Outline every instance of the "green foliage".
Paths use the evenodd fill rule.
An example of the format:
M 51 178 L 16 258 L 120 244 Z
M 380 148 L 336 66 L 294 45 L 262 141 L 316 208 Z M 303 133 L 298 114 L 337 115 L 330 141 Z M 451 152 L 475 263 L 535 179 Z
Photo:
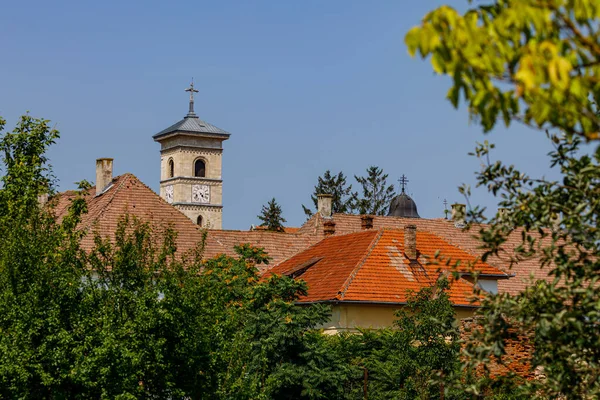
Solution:
M 458 399 L 467 398 L 461 391 L 447 390 L 445 383 L 460 367 L 460 351 L 459 334 L 452 305 L 446 293 L 447 281 L 441 280 L 435 287 L 423 289 L 417 293 L 410 295 L 407 307 L 398 312 L 394 328 L 371 330 L 327 336 L 312 334 L 308 335 L 312 345 L 307 347 L 295 364 L 279 371 L 273 377 L 280 381 L 278 390 L 271 393 L 275 398 L 290 399 L 304 398 L 349 399 L 363 399 L 365 394 L 365 373 L 367 378 L 366 393 L 369 399 L 425 399 L 436 398 L 444 391 L 447 399 Z
M 501 118 L 507 126 L 514 120 L 540 128 L 554 128 L 592 140 L 600 139 L 600 121 L 596 105 L 600 99 L 598 88 L 600 73 L 600 4 L 597 0 L 553 0 L 549 1 L 529 0 L 498 0 L 471 8 L 462 15 L 449 6 L 443 6 L 427 14 L 420 25 L 407 32 L 405 41 L 412 56 L 418 52 L 424 58 L 430 56 L 435 73 L 451 75 L 453 82 L 447 97 L 456 108 L 462 99 L 468 105 L 471 116 L 480 121 L 485 131 L 490 131 Z
M 330 194 L 333 196 L 332 203 L 332 213 L 349 213 L 353 208 L 353 198 L 352 185 L 347 185 L 346 178 L 344 174 L 341 171 L 336 175 L 327 170 L 322 177 L 318 177 L 318 182 L 314 189 L 314 194 L 310 196 L 316 210 L 317 206 L 317 194 Z M 303 205 L 302 206 L 307 217 L 313 216 L 313 211 L 309 208 Z
M 269 231 L 284 232 L 284 225 L 283 225 L 286 221 L 282 216 L 282 210 L 280 205 L 276 202 L 275 198 L 272 198 L 267 205 L 262 207 L 261 214 L 256 217 L 263 222 L 260 226 L 265 226 Z
M 550 154 L 552 167 L 559 169 L 561 179 L 554 181 L 532 178 L 511 166 L 489 160 L 491 145 L 484 143 L 478 147 L 476 153 L 484 162 L 484 167 L 478 176 L 479 185 L 485 185 L 493 194 L 502 197 L 499 205 L 507 210 L 487 221 L 484 216 L 484 210 L 476 207 L 469 214 L 473 222 L 490 222 L 479 230 L 479 234 L 486 251 L 484 258 L 503 253 L 509 236 L 517 236 L 520 243 L 510 255 L 511 264 L 534 258 L 549 270 L 549 280 L 532 282 L 527 290 L 515 296 L 505 294 L 490 297 L 484 302 L 481 312 L 486 322 L 486 328 L 479 333 L 468 349 L 472 357 L 472 364 L 485 363 L 490 355 L 504 356 L 506 339 L 521 335 L 530 336 L 535 347 L 531 365 L 542 368 L 547 380 L 529 382 L 523 387 L 530 396 L 555 396 L 568 393 L 570 398 L 586 398 L 600 394 L 600 337 L 597 330 L 600 325 L 600 311 L 597 293 L 598 272 L 600 268 L 598 261 L 600 234 L 597 227 L 600 209 L 597 193 L 600 180 L 600 151 L 585 155 L 578 137 L 551 136 L 556 148 Z
M 469 213 L 470 223 L 488 223 L 479 227 L 479 235 L 485 250 L 484 260 L 493 255 L 509 256 L 511 264 L 533 259 L 550 271 L 548 279 L 530 283 L 529 288 L 518 295 L 501 294 L 487 297 L 480 312 L 484 322 L 467 347 L 467 369 L 483 371 L 482 379 L 463 388 L 474 393 L 484 393 L 485 388 L 498 382 L 486 368 L 491 356 L 501 361 L 505 356 L 507 339 L 528 336 L 533 342 L 532 367 L 542 371 L 546 379 L 526 381 L 518 389 L 521 398 L 597 398 L 600 394 L 600 306 L 597 295 L 600 241 L 598 222 L 600 211 L 598 188 L 600 180 L 600 148 L 583 147 L 581 142 L 599 139 L 600 118 L 598 112 L 600 64 L 600 3 L 591 0 L 573 1 L 497 0 L 490 4 L 471 8 L 463 16 L 449 7 L 441 7 L 427 15 L 420 26 L 412 29 L 405 38 L 411 54 L 418 52 L 424 57 L 430 56 L 435 72 L 452 76 L 454 82 L 447 96 L 455 107 L 463 100 L 468 104 L 470 113 L 489 132 L 501 116 L 507 126 L 514 120 L 536 127 L 547 129 L 547 136 L 556 148 L 549 154 L 551 167 L 557 170 L 560 179 L 551 180 L 529 176 L 511 165 L 490 161 L 491 144 L 486 142 L 478 146 L 474 154 L 483 161 L 483 168 L 478 174 L 478 183 L 500 199 L 499 204 L 505 211 L 487 219 L 482 208 L 474 207 Z M 468 198 L 470 191 L 467 186 L 460 189 Z M 507 243 L 518 240 L 518 247 Z
M 384 174 L 381 168 L 374 166 L 370 166 L 367 170 L 367 176 L 364 177 L 354 176 L 356 180 L 362 187 L 362 198 L 359 198 L 356 192 L 353 197 L 354 207 L 361 214 L 382 215 L 386 215 L 391 201 L 395 195 L 394 185 L 387 185 L 388 174 Z
M 300 307 L 295 302 L 306 290 L 305 284 L 286 277 L 274 277 L 261 282 L 255 266 L 269 261 L 263 250 L 244 245 L 237 247 L 238 256 L 201 261 L 201 247 L 181 257 L 175 257 L 175 234 L 170 229 L 152 225 L 127 216 L 121 218 L 112 240 L 95 235 L 92 251 L 82 251 L 80 242 L 84 234 L 76 229 L 86 205 L 83 193 L 73 201 L 68 214 L 60 223 L 55 222 L 52 209 L 38 206 L 37 197 L 52 180 L 42 152 L 59 134 L 48 128 L 47 122 L 25 116 L 12 134 L 6 134 L 0 144 L 0 149 L 5 156 L 6 173 L 0 193 L 0 231 L 3 241 L 0 251 L 0 398 L 165 398 L 248 399 L 267 398 L 277 385 L 271 377 L 279 368 L 291 368 L 311 341 L 305 340 L 314 327 L 328 319 L 329 310 L 322 306 Z

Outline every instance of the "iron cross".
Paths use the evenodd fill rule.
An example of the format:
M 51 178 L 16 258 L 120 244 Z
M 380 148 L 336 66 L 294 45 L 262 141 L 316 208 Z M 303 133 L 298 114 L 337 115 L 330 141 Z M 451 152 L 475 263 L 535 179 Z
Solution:
M 193 117 L 195 116 L 194 109 L 194 93 L 198 93 L 199 91 L 195 89 L 194 90 L 194 86 L 193 77 L 189 88 L 185 89 L 186 92 L 190 92 L 189 110 L 188 115 L 188 116 Z
M 403 174 L 399 180 L 398 180 L 400 184 L 402 193 L 406 192 L 405 191 L 405 188 L 407 184 L 409 181 L 405 175 Z
M 194 100 L 194 93 L 198 93 L 199 91 L 195 89 L 194 88 L 194 83 L 192 78 L 192 80 L 189 88 L 185 89 L 186 92 L 190 92 L 190 102 L 193 102 Z

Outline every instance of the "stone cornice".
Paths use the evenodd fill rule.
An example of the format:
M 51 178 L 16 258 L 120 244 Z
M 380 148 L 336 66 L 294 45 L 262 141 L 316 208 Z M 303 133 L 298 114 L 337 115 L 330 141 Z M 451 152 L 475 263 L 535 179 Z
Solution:
M 164 154 L 172 152 L 176 150 L 180 150 L 192 152 L 204 151 L 209 153 L 218 154 L 222 154 L 223 150 L 222 148 L 215 148 L 203 146 L 178 145 L 172 145 L 174 146 L 167 147 L 160 150 L 161 154 Z
M 172 206 L 176 206 L 179 208 L 185 208 L 189 207 L 191 209 L 196 209 L 204 207 L 212 209 L 217 209 L 221 210 L 224 206 L 221 204 L 210 204 L 202 203 L 182 202 L 175 202 L 170 204 L 174 205 Z
M 181 176 L 176 176 L 178 177 L 169 178 L 161 181 L 160 184 L 176 183 L 176 181 L 180 181 L 182 183 L 202 183 L 213 184 L 212 187 L 216 183 L 222 183 L 223 181 L 222 179 L 210 178 L 203 177 Z

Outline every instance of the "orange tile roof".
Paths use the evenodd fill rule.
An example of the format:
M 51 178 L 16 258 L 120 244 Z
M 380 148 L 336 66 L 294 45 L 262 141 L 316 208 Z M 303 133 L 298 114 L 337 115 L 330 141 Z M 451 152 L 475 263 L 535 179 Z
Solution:
M 132 174 L 124 174 L 113 179 L 112 185 L 98 197 L 94 186 L 85 193 L 89 213 L 83 215 L 79 228 L 89 233 L 82 240 L 83 249 L 90 250 L 94 247 L 92 231 L 96 230 L 103 237 L 113 238 L 120 217 L 126 213 L 134 215 L 144 221 L 152 223 L 155 228 L 160 229 L 165 226 L 171 226 L 177 233 L 177 243 L 178 253 L 182 253 L 195 247 L 202 239 L 204 231 L 178 210 L 164 200 Z M 221 254 L 235 256 L 234 246 L 245 243 L 264 248 L 272 259 L 271 264 L 281 262 L 312 244 L 318 239 L 314 237 L 264 231 L 239 231 L 209 230 L 206 237 L 204 258 L 211 258 Z M 77 196 L 77 191 L 66 191 L 55 196 L 52 200 L 56 217 L 59 222 L 64 218 L 73 199 Z
M 283 227 L 284 230 L 282 231 L 285 233 L 297 233 L 300 228 L 298 227 Z M 259 225 L 257 226 L 252 226 L 250 230 L 253 231 L 267 231 L 267 227 L 265 226 Z
M 89 212 L 83 216 L 80 227 L 90 233 L 94 228 L 103 236 L 113 237 L 120 216 L 129 213 L 155 225 L 159 230 L 167 224 L 177 231 L 177 244 L 179 253 L 193 248 L 202 238 L 203 231 L 183 214 L 161 198 L 132 174 L 125 174 L 113 179 L 112 186 L 99 196 L 95 196 L 95 188 L 91 188 L 86 195 Z M 220 254 L 235 256 L 234 245 L 248 243 L 263 248 L 272 258 L 271 266 L 280 263 L 324 238 L 323 227 L 324 219 L 317 213 L 300 228 L 289 228 L 283 233 L 268 232 L 260 229 L 252 231 L 231 231 L 209 230 L 206 238 L 205 259 Z M 400 229 L 409 224 L 415 224 L 419 233 L 432 232 L 431 243 L 421 245 L 424 253 L 440 246 L 439 240 L 443 240 L 462 252 L 449 251 L 445 255 L 453 260 L 458 260 L 465 254 L 481 255 L 483 251 L 479 247 L 479 242 L 474 236 L 475 231 L 467 232 L 455 227 L 453 222 L 443 219 L 422 219 L 375 216 L 373 220 L 374 229 L 391 228 Z M 516 264 L 510 272 L 515 274 L 516 278 L 499 281 L 499 292 L 520 293 L 527 285 L 530 274 L 536 279 L 548 279 L 548 268 L 540 268 L 538 259 L 527 259 Z M 335 223 L 336 236 L 361 231 L 361 219 L 359 215 L 334 214 L 332 219 Z M 71 201 L 76 194 L 73 190 L 56 195 L 52 202 L 55 206 L 55 212 L 59 221 L 66 215 Z M 507 271 L 508 257 L 492 257 L 486 261 L 491 266 Z M 509 250 L 521 243 L 517 229 L 505 246 Z M 84 249 L 93 248 L 93 236 L 89 233 L 82 242 Z
M 411 261 L 404 255 L 404 231 L 395 229 L 382 229 L 378 230 L 365 230 L 349 234 L 330 236 L 269 270 L 265 275 L 278 274 L 297 276 L 307 282 L 308 294 L 300 300 L 303 302 L 332 301 L 391 303 L 405 303 L 409 292 L 433 285 L 442 273 L 450 269 L 431 262 L 437 250 L 449 257 L 473 262 L 475 270 L 490 275 L 507 278 L 506 274 L 491 265 L 476 260 L 474 256 L 458 248 L 429 232 L 417 231 L 417 260 Z M 472 306 L 473 286 L 469 281 L 460 278 L 451 280 L 449 294 L 453 304 L 461 306 Z M 458 269 L 467 272 L 464 266 Z
M 183 214 L 169 204 L 132 174 L 127 173 L 112 179 L 112 185 L 104 192 L 96 197 L 95 186 L 86 191 L 85 196 L 89 211 L 83 215 L 79 227 L 87 233 L 82 242 L 82 247 L 86 250 L 91 250 L 94 245 L 92 232 L 96 231 L 103 237 L 113 238 L 119 219 L 125 214 L 133 215 L 150 224 L 159 231 L 168 225 L 177 232 L 176 244 L 179 254 L 195 247 L 202 237 L 199 227 Z M 54 212 L 59 222 L 67 215 L 69 206 L 76 195 L 76 191 L 68 191 L 59 194 L 52 199 L 50 204 L 54 204 Z
M 234 246 L 246 243 L 248 243 L 256 247 L 262 247 L 272 259 L 269 265 L 274 265 L 283 261 L 291 257 L 300 251 L 305 249 L 319 239 L 311 236 L 265 231 L 243 231 L 221 230 L 209 230 L 206 239 L 204 255 L 205 258 L 211 258 L 220 254 L 224 254 L 230 256 L 235 256 Z M 259 268 L 266 268 L 266 266 L 258 265 Z
M 477 226 L 468 232 L 456 227 L 454 222 L 443 218 L 437 219 L 411 218 L 380 216 L 373 216 L 373 229 L 388 228 L 401 229 L 410 224 L 416 225 L 418 231 L 426 231 L 434 234 L 456 247 L 476 256 L 481 256 L 483 252 L 480 241 L 475 237 L 478 231 Z M 505 272 L 516 276 L 512 279 L 498 281 L 499 292 L 515 294 L 524 290 L 530 282 L 531 276 L 535 280 L 541 279 L 548 280 L 553 279 L 548 275 L 549 267 L 541 267 L 541 263 L 537 257 L 528 258 L 520 261 L 508 269 L 509 261 L 509 254 L 521 243 L 520 239 L 521 229 L 516 229 L 510 236 L 504 246 L 505 254 L 498 257 L 494 256 L 487 258 L 487 263 Z M 335 223 L 335 235 L 342 235 L 361 230 L 361 215 L 334 214 L 332 219 Z M 323 227 L 324 218 L 316 213 L 299 229 L 298 234 L 305 235 L 310 235 L 320 238 L 324 238 Z

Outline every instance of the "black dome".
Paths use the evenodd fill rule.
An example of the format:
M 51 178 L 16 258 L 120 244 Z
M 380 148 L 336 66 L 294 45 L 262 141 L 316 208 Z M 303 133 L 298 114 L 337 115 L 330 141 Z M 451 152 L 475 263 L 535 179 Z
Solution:
M 420 218 L 418 213 L 416 204 L 411 197 L 403 192 L 391 200 L 389 211 L 387 215 L 408 218 Z

